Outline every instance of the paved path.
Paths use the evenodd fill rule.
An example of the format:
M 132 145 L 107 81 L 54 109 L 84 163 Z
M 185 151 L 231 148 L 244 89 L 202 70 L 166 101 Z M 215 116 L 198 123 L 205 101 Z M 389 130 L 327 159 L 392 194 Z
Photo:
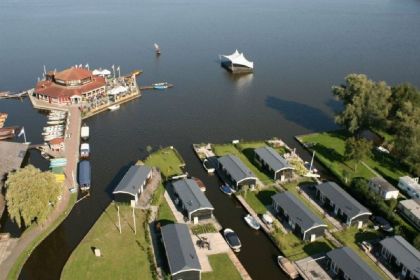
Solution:
M 143 192 L 140 196 L 140 197 L 135 207 L 141 209 L 149 209 L 151 200 L 155 191 L 159 186 L 159 184 L 161 181 L 161 175 L 159 171 L 155 168 L 153 168 L 152 171 L 152 177 L 145 187 Z
M 196 250 L 202 270 L 202 272 L 209 272 L 213 271 L 208 259 L 208 256 L 211 255 L 223 253 L 227 253 L 231 250 L 224 239 L 220 233 L 213 233 L 199 234 L 200 238 L 207 238 L 207 240 L 210 244 L 210 250 L 206 248 L 201 248 L 197 245 L 199 238 L 191 233 L 192 235 L 193 244 L 195 245 Z
M 169 206 L 171 210 L 174 215 L 177 222 L 178 223 L 185 223 L 184 219 L 184 215 L 180 212 L 177 209 L 175 205 L 170 197 L 169 193 L 166 190 L 164 193 L 164 198 L 166 199 L 167 203 Z

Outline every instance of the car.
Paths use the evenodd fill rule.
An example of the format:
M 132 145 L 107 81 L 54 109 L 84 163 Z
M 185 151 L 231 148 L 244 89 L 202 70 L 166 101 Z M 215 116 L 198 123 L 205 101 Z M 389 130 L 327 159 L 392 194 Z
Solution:
M 378 226 L 378 228 L 386 232 L 391 233 L 394 231 L 394 230 L 390 222 L 389 222 L 384 218 L 380 216 L 372 216 L 372 218 L 371 219 L 375 226 L 375 230 Z

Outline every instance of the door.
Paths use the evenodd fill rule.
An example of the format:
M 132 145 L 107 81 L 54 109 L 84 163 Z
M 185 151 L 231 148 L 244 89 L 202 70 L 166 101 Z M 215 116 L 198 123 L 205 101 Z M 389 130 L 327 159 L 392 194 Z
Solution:
M 196 215 L 194 218 L 194 222 L 192 223 L 197 224 L 198 224 L 199 219 L 198 218 Z
M 315 234 L 311 234 L 310 240 L 311 242 L 315 241 L 316 237 L 316 235 Z
M 358 229 L 362 228 L 363 224 L 363 222 L 362 221 L 358 221 L 357 227 Z

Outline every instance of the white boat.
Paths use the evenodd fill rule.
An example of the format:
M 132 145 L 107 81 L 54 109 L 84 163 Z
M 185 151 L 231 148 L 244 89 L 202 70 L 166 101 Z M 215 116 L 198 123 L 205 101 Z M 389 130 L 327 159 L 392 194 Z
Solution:
M 85 123 L 81 128 L 81 138 L 85 140 L 87 140 L 89 137 L 89 125 L 88 127 Z
M 63 124 L 64 122 L 64 120 L 51 120 L 46 122 L 48 123 L 46 124 L 52 125 L 56 125 Z
M 273 223 L 273 219 L 269 213 L 267 212 L 268 213 L 264 213 L 262 216 L 262 221 L 268 225 L 271 225 Z
M 88 143 L 82 143 L 80 149 L 80 157 L 84 158 L 89 157 L 90 151 L 90 147 Z
M 120 108 L 120 104 L 114 104 L 116 105 L 112 105 L 107 108 L 111 111 L 119 110 L 118 109 Z
M 259 230 L 260 229 L 260 225 L 258 221 L 250 214 L 247 214 L 244 218 L 245 222 L 252 228 L 256 230 Z
M 226 240 L 228 244 L 232 249 L 235 252 L 240 252 L 241 247 L 241 243 L 238 236 L 232 229 L 228 228 L 226 228 L 223 232 L 224 237 Z
M 283 271 L 291 278 L 289 279 L 295 279 L 299 277 L 299 274 L 296 268 L 292 262 L 290 260 L 283 256 L 278 256 L 277 259 L 278 264 Z

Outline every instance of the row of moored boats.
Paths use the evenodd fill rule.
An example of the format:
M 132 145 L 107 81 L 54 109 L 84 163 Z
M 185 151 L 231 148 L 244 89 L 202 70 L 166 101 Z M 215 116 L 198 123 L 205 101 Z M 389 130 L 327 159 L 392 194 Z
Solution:
M 89 143 L 87 142 L 89 138 L 90 132 L 89 126 L 85 124 L 81 128 L 81 134 L 80 155 L 80 160 L 78 166 L 78 180 L 79 188 L 83 191 L 89 191 L 91 186 L 91 167 L 89 159 L 91 154 L 90 147 Z
M 47 126 L 43 128 L 43 130 L 42 135 L 45 141 L 50 141 L 57 138 L 63 138 L 65 133 L 67 120 L 67 112 L 64 111 L 54 110 L 49 113 L 47 122 Z

